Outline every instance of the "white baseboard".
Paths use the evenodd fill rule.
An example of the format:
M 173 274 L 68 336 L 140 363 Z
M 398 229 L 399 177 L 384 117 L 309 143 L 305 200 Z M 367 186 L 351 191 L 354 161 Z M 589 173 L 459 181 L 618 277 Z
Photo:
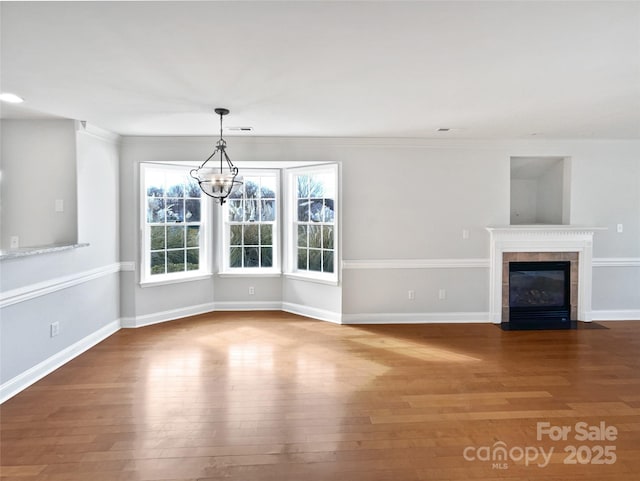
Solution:
M 182 318 L 210 312 L 215 310 L 215 303 L 207 303 L 164 311 L 133 317 L 121 318 L 121 324 L 123 328 L 137 328 Z
M 490 323 L 489 312 L 440 312 L 438 313 L 376 313 L 344 314 L 342 317 L 342 324 L 404 324 L 449 323 Z
M 281 310 L 282 306 L 282 303 L 278 301 L 263 301 L 247 302 L 241 301 L 237 302 L 231 301 L 224 301 L 220 302 L 215 302 L 215 311 L 248 311 L 257 310 L 255 311 L 264 310 Z
M 280 310 L 320 320 L 337 323 L 341 323 L 341 317 L 339 313 L 329 311 L 298 304 L 290 303 L 282 303 L 278 301 L 262 301 L 248 302 L 240 301 L 236 302 L 232 301 L 224 301 L 203 304 L 182 308 L 159 312 L 135 317 L 126 317 L 121 319 L 122 328 L 136 328 L 169 321 L 209 312 L 224 311 Z
M 281 302 L 281 308 L 283 311 L 295 314 L 320 320 L 340 324 L 342 323 L 342 317 L 341 313 L 312 307 L 295 303 Z
M 633 320 L 640 320 L 640 308 L 635 310 L 593 310 L 591 317 L 593 321 L 610 321 Z
M 0 403 L 2 403 L 20 392 L 76 357 L 89 349 L 116 332 L 120 329 L 120 320 L 116 320 L 98 330 L 20 374 L 0 385 Z

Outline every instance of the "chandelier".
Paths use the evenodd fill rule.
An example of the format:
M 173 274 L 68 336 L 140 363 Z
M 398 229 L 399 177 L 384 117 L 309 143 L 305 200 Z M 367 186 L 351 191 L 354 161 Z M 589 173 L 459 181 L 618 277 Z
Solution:
M 225 115 L 229 114 L 229 110 L 224 108 L 216 108 L 214 112 L 220 116 L 220 137 L 212 154 L 196 169 L 191 169 L 190 174 L 198 183 L 202 191 L 207 195 L 219 201 L 221 206 L 224 203 L 227 197 L 242 184 L 242 180 L 238 175 L 238 168 L 234 166 L 226 152 L 226 141 L 222 138 L 223 131 L 222 122 Z M 206 164 L 218 154 L 219 152 L 219 167 L 207 167 Z

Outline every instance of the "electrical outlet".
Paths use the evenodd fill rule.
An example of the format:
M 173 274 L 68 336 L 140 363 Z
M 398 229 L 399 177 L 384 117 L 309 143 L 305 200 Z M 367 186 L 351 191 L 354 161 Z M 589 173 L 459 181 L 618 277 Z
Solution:
M 19 247 L 19 237 L 17 236 L 11 236 L 10 239 L 10 248 L 13 249 L 18 249 Z
M 59 321 L 58 323 L 57 321 L 50 324 L 50 337 L 54 337 L 58 335 L 59 335 L 60 330 Z
M 408 293 L 408 300 L 414 300 L 415 298 L 415 290 L 409 290 Z
M 439 300 L 443 300 L 446 299 L 446 289 L 439 289 L 438 294 L 438 298 Z
M 249 295 L 255 295 L 255 288 L 254 286 L 250 286 L 248 290 Z
M 62 199 L 56 199 L 55 202 L 55 212 L 64 212 L 64 200 Z

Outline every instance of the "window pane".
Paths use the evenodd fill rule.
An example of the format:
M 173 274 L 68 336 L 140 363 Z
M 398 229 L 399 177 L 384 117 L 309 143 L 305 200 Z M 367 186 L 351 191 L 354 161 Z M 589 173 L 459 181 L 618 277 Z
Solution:
M 186 197 L 199 198 L 201 197 L 202 192 L 197 181 L 189 176 L 187 182 L 185 195 Z
M 303 222 L 308 222 L 309 220 L 309 203 L 308 199 L 299 199 L 298 202 L 298 221 Z
M 167 226 L 167 249 L 178 248 L 185 248 L 185 228 L 182 226 Z
M 145 171 L 145 179 L 147 196 L 152 197 L 164 197 L 164 172 L 157 171 L 149 169 Z
M 246 198 L 244 204 L 244 222 L 254 222 L 259 220 L 259 200 L 255 198 Z
M 314 271 L 321 271 L 322 267 L 321 250 L 313 250 L 309 249 L 309 270 Z
M 186 211 L 185 216 L 185 222 L 201 222 L 200 205 L 200 200 L 194 199 L 190 199 L 185 201 L 185 207 Z
M 334 247 L 333 230 L 334 230 L 333 226 L 328 226 L 324 225 L 326 226 L 322 226 L 323 236 L 323 247 L 326 249 L 333 249 Z
M 296 244 L 300 247 L 308 247 L 307 226 L 305 225 L 298 225 L 298 244 Z
M 241 245 L 242 243 L 242 225 L 231 225 L 230 228 L 230 245 Z
M 321 226 L 313 225 L 308 226 L 309 232 L 309 248 L 318 248 L 322 247 L 321 242 Z
M 184 250 L 180 249 L 180 250 L 171 251 L 167 251 L 167 272 L 180 272 L 185 270 L 185 259 L 184 261 L 185 254 Z
M 186 180 L 184 173 L 168 171 L 166 174 L 166 197 L 184 197 L 184 184 Z
M 314 182 L 317 186 L 317 193 L 313 193 L 319 197 L 335 198 L 335 189 L 334 187 L 335 181 L 334 175 L 330 173 L 324 173 L 313 175 Z
M 260 220 L 265 221 L 275 221 L 275 200 L 261 200 L 261 216 Z
M 261 177 L 261 197 L 264 199 L 268 198 L 269 199 L 275 199 L 276 183 L 276 177 L 272 176 Z
M 326 272 L 332 273 L 334 272 L 333 263 L 334 255 L 333 251 L 331 251 L 323 250 L 323 271 Z
M 232 191 L 229 196 L 229 199 L 241 199 L 244 194 L 243 184 L 239 185 L 238 185 L 232 189 Z M 239 180 L 237 177 L 235 181 Z
M 259 245 L 258 236 L 258 225 L 244 225 L 244 245 Z
M 268 224 L 265 224 L 260 226 L 260 244 L 264 246 L 272 245 L 272 225 Z
M 238 268 L 242 267 L 242 248 L 240 247 L 231 247 L 230 252 L 230 267 L 234 268 Z
M 322 215 L 322 221 L 325 222 L 334 222 L 334 200 L 332 199 L 324 199 L 324 205 Z
M 259 267 L 258 252 L 258 247 L 249 247 L 244 249 L 244 267 Z
M 297 182 L 297 197 L 302 198 L 309 197 L 309 176 L 302 175 L 300 176 L 296 176 Z
M 313 175 L 309 177 L 309 181 L 308 196 L 313 198 L 316 197 L 323 197 L 324 189 L 322 182 L 322 178 L 319 178 L 318 175 Z
M 314 222 L 321 222 L 322 218 L 323 200 L 321 199 L 311 199 L 310 204 L 310 220 Z
M 232 200 L 228 202 L 229 208 L 229 220 L 233 222 L 243 222 L 243 217 L 242 200 Z
M 148 198 L 147 217 L 147 223 L 158 223 L 165 222 L 165 216 L 164 218 L 165 208 L 165 200 L 161 198 Z
M 272 251 L 272 247 L 264 247 L 262 248 L 261 249 L 261 267 L 271 267 L 273 266 Z
M 195 270 L 199 269 L 199 249 L 189 249 L 186 251 L 187 265 L 187 270 Z
M 150 250 L 156 250 L 165 249 L 165 226 L 151 226 L 150 229 Z
M 257 199 L 259 196 L 259 187 L 260 179 L 255 177 L 249 177 L 245 179 L 245 184 L 244 182 L 245 190 L 245 199 Z
M 306 249 L 300 249 L 299 247 L 298 252 L 298 269 L 305 270 L 307 270 L 307 258 L 308 250 Z
M 150 270 L 152 275 L 157 274 L 165 274 L 165 251 L 160 252 L 152 252 L 150 255 Z
M 187 226 L 187 247 L 199 247 L 199 242 L 200 226 Z
M 166 222 L 183 222 L 184 218 L 184 204 L 183 199 L 175 198 L 168 198 L 166 201 Z

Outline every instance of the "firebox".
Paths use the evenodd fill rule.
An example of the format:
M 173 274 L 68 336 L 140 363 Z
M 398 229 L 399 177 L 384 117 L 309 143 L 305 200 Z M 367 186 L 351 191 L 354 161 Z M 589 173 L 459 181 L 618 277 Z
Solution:
M 570 310 L 570 261 L 557 261 L 551 262 L 537 261 L 535 262 L 509 262 L 509 321 L 512 328 L 571 327 Z

